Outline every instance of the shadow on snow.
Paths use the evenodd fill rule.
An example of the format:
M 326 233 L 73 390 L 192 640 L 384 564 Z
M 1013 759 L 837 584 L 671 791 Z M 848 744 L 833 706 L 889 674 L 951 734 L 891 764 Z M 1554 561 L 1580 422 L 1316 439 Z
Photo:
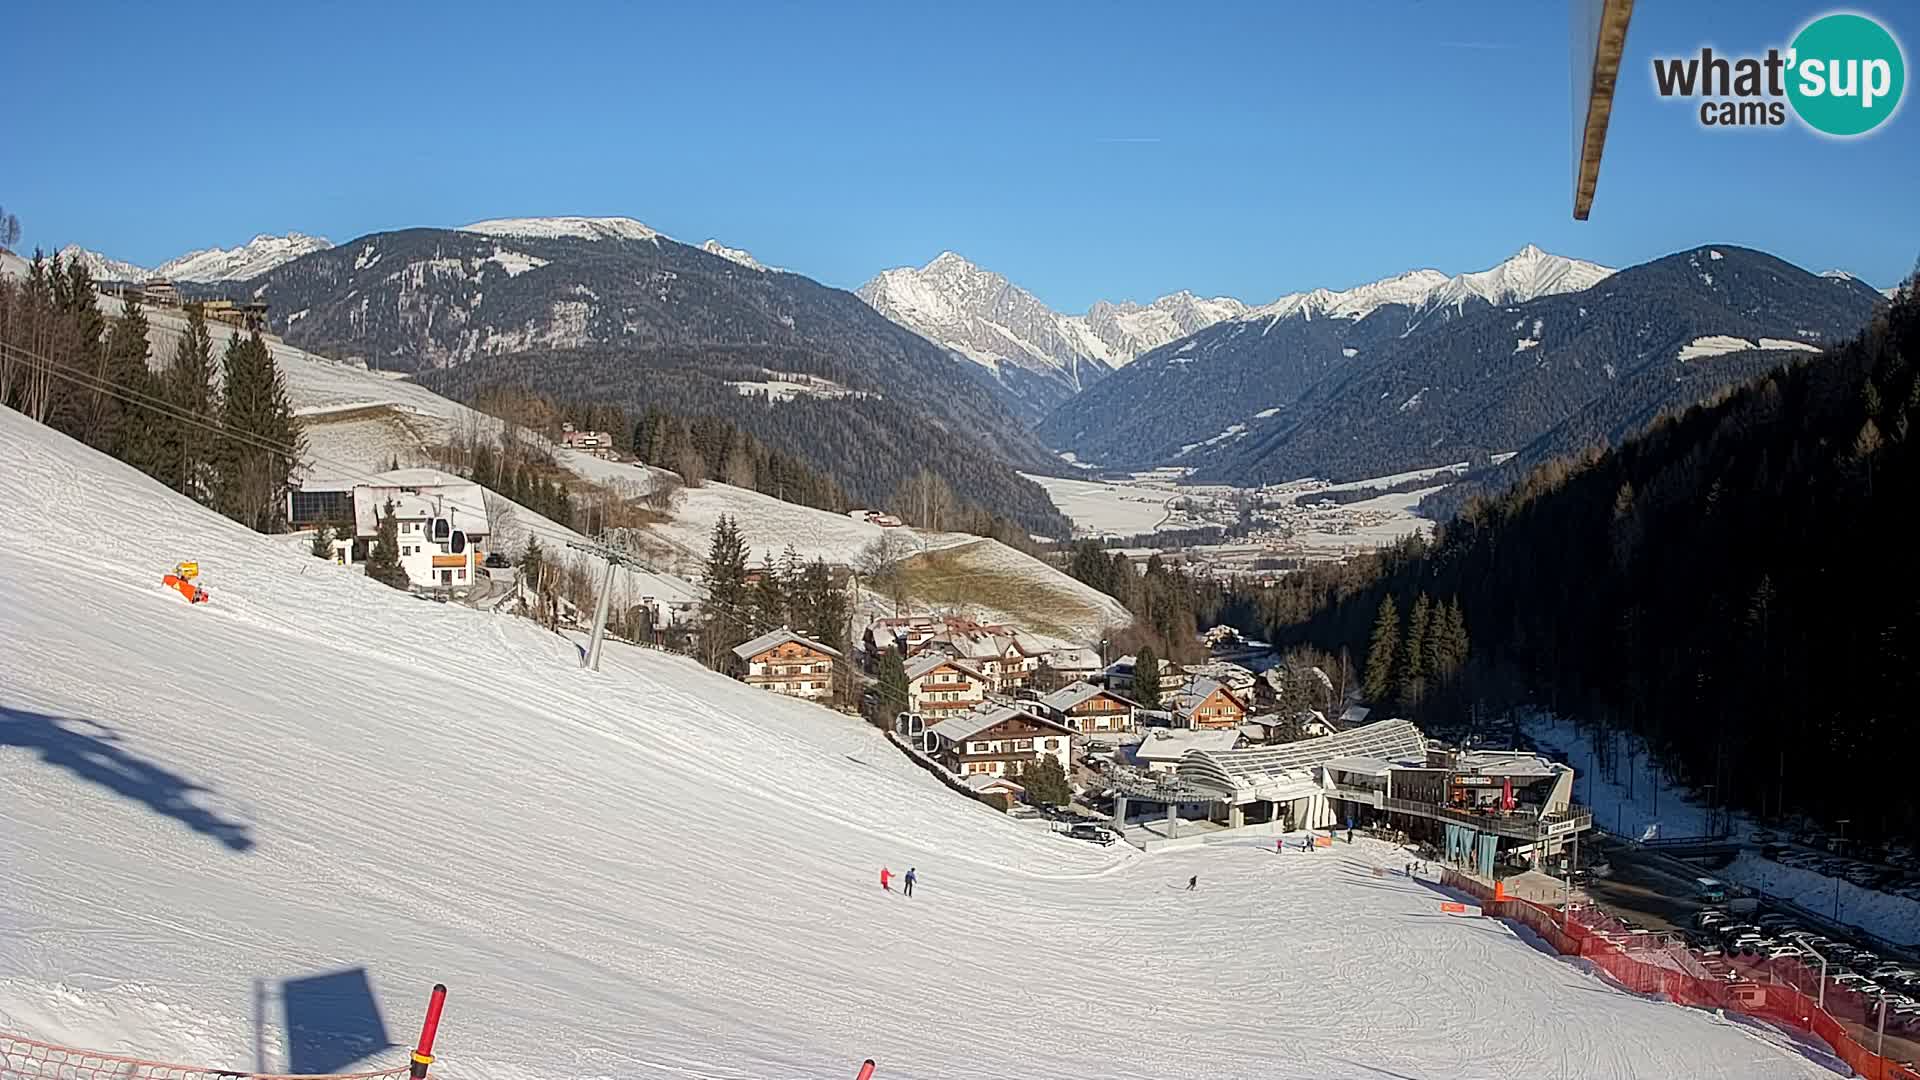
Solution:
M 92 720 L 51 716 L 0 705 L 0 747 L 18 747 L 38 753 L 41 760 L 158 813 L 175 819 L 195 831 L 207 835 L 234 852 L 245 852 L 255 846 L 247 824 L 228 820 L 192 801 L 194 795 L 213 791 L 123 747 L 114 729 Z

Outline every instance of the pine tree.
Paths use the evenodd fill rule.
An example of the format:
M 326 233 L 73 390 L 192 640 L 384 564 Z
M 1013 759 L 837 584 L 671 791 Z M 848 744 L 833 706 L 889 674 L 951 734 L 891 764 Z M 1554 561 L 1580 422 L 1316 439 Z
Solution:
M 400 561 L 398 527 L 393 501 L 389 500 L 384 505 L 375 539 L 366 562 L 367 576 L 397 589 L 408 589 L 412 583 Z
M 746 580 L 748 552 L 737 524 L 731 516 L 722 515 L 715 525 L 709 552 L 703 572 L 703 582 L 708 592 L 702 636 L 709 666 L 719 669 L 733 648 L 752 638 Z
M 749 607 L 753 635 L 757 636 L 782 626 L 791 625 L 789 601 L 785 585 L 770 555 L 763 558 L 763 565 L 758 578 L 750 591 Z M 806 632 L 805 626 L 795 626 L 796 631 Z
M 1390 594 L 1383 598 L 1378 610 L 1369 646 L 1363 683 L 1363 691 L 1371 703 L 1380 704 L 1387 702 L 1394 688 L 1394 677 L 1399 635 L 1399 615 L 1394 599 Z
M 105 346 L 108 378 L 121 393 L 134 401 L 116 399 L 102 408 L 103 415 L 112 417 L 111 431 L 106 434 L 108 452 L 152 476 L 159 477 L 164 467 L 162 435 L 166 429 L 161 415 L 136 402 L 156 393 L 157 388 L 149 366 L 148 322 L 137 299 L 127 298 L 122 317 L 114 320 Z
M 878 646 L 870 626 L 864 631 L 862 644 L 863 656 L 863 664 L 868 674 L 873 674 L 879 661 L 879 653 Z
M 282 379 L 266 345 L 257 332 L 245 338 L 233 334 L 225 356 L 225 384 L 221 412 L 222 435 L 217 452 L 218 471 L 217 506 L 224 514 L 262 533 L 283 529 L 293 473 L 299 463 L 302 441 Z
M 908 706 L 908 681 L 905 670 L 904 656 L 897 647 L 885 649 L 880 658 L 878 676 L 878 691 L 880 715 L 889 720 L 897 713 L 906 711 Z
M 331 561 L 333 557 L 333 532 L 329 525 L 322 523 L 316 527 L 310 550 L 314 556 Z
M 212 475 L 218 406 L 214 385 L 214 364 L 211 338 L 201 304 L 187 305 L 187 329 L 175 346 L 172 360 L 161 379 L 161 393 L 174 416 L 157 419 L 156 427 L 163 431 L 161 443 L 168 460 L 161 478 L 173 489 L 204 504 L 212 501 Z
M 1073 794 L 1072 787 L 1056 756 L 1050 753 L 1041 753 L 1034 761 L 1027 764 L 1016 780 L 1024 789 L 1028 802 L 1052 806 L 1060 806 L 1071 802 Z
M 1132 684 L 1132 699 L 1145 708 L 1158 710 L 1161 706 L 1161 680 L 1159 659 L 1152 646 L 1144 646 L 1137 652 L 1134 666 Z
M 1459 673 L 1465 666 L 1471 651 L 1471 644 L 1468 629 L 1464 621 L 1463 610 L 1457 597 L 1448 601 L 1444 611 L 1445 668 L 1443 673 L 1450 678 Z
M 1439 620 L 1432 618 L 1432 607 L 1428 596 L 1423 592 L 1417 595 L 1409 615 L 1407 630 L 1404 636 L 1398 664 L 1397 692 L 1400 700 L 1407 705 L 1419 704 L 1424 692 L 1425 682 L 1432 654 L 1428 650 L 1433 643 L 1433 631 Z
M 807 623 L 815 640 L 844 654 L 847 650 L 847 640 L 852 613 L 852 605 L 846 593 L 834 585 L 831 570 L 823 560 L 817 559 L 804 570 L 802 591 L 807 607 Z

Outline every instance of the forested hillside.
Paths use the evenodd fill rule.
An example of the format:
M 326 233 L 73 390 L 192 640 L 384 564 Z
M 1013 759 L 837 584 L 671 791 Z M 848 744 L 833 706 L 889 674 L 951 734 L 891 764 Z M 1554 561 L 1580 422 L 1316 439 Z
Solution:
M 895 490 L 910 460 L 937 467 L 961 499 L 1016 519 L 1042 535 L 1065 535 L 1069 528 L 1040 489 L 1014 471 L 1057 472 L 1062 466 L 982 382 L 933 344 L 892 323 L 854 296 L 795 274 L 757 269 L 673 240 L 625 218 L 593 221 L 592 237 L 567 234 L 561 222 L 486 223 L 468 230 L 412 230 L 375 234 L 302 258 L 232 288 L 235 295 L 270 302 L 275 324 L 290 342 L 332 354 L 364 357 L 375 366 L 438 375 L 429 385 L 456 396 L 486 386 L 521 386 L 564 399 L 609 401 L 638 413 L 649 405 L 731 421 L 770 445 L 825 470 L 851 495 L 876 499 Z
M 1471 500 L 1430 544 L 1410 541 L 1375 557 L 1290 577 L 1267 601 L 1275 640 L 1368 652 L 1368 682 L 1430 724 L 1449 725 L 1524 701 L 1643 735 L 1678 780 L 1729 805 L 1770 817 L 1798 812 L 1852 818 L 1852 829 L 1885 836 L 1920 826 L 1920 792 L 1894 772 L 1920 745 L 1909 719 L 1920 684 L 1920 565 L 1912 555 L 1912 504 L 1920 486 L 1920 310 L 1909 283 L 1855 340 L 1774 370 L 1705 405 L 1664 417 L 1615 451 L 1553 461 L 1498 498 Z M 1408 657 L 1409 611 L 1421 599 L 1458 606 L 1469 641 L 1453 672 L 1436 672 L 1430 657 Z
M 683 418 L 719 417 L 762 443 L 826 473 L 850 499 L 872 506 L 887 506 L 923 468 L 933 470 L 967 507 L 1005 516 L 1040 536 L 1066 536 L 1072 527 L 1041 489 L 984 449 L 973 433 L 931 424 L 909 399 L 843 389 L 865 384 L 857 372 L 827 356 L 803 349 L 687 347 L 635 350 L 568 350 L 476 359 L 448 369 L 421 374 L 419 381 L 442 394 L 468 401 L 499 387 L 527 388 L 559 399 L 615 405 L 636 417 L 654 408 Z M 824 380 L 832 386 L 770 380 L 769 366 L 787 376 Z M 742 394 L 742 384 L 758 384 L 768 389 Z M 701 467 L 710 471 L 718 460 L 709 454 Z

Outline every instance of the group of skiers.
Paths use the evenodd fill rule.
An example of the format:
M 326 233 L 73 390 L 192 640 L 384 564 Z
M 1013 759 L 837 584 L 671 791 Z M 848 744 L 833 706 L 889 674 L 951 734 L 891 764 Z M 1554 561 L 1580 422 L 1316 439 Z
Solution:
M 1310 831 L 1301 841 L 1302 846 L 1301 850 L 1305 852 L 1311 852 L 1315 845 L 1316 836 Z M 1276 854 L 1284 854 L 1285 844 L 1284 838 L 1276 838 Z M 1346 831 L 1346 842 L 1350 844 L 1354 842 L 1354 831 L 1349 827 Z M 1337 831 L 1330 830 L 1329 836 L 1330 840 L 1337 836 Z
M 910 867 L 902 879 L 903 885 L 902 894 L 906 896 L 912 896 L 917 878 L 916 868 Z M 883 891 L 892 892 L 891 883 L 893 875 L 889 868 L 883 866 L 880 872 L 880 883 Z

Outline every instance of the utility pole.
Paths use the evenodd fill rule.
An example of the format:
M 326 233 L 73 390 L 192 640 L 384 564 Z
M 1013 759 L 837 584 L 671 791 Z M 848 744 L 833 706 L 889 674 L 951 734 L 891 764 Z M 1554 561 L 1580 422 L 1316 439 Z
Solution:
M 568 541 L 567 546 L 606 560 L 606 570 L 597 603 L 594 621 L 587 650 L 582 659 L 582 666 L 594 671 L 599 671 L 599 662 L 608 614 L 615 571 L 616 567 L 629 564 L 627 557 L 621 552 L 603 545 Z

